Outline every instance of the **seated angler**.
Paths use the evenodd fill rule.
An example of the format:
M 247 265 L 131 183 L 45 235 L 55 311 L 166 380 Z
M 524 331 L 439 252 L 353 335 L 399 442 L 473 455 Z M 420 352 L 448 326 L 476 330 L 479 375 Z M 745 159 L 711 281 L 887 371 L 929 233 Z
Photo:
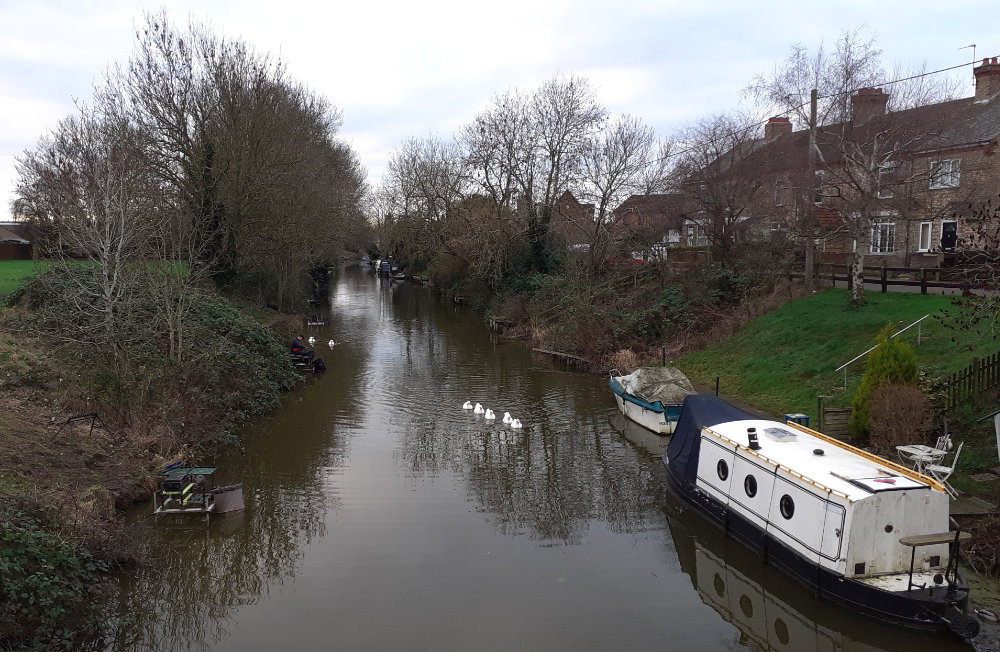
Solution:
M 290 345 L 290 354 L 294 357 L 298 357 L 307 360 L 311 360 L 315 355 L 314 351 L 307 349 L 302 335 L 300 334 L 293 339 Z
M 303 340 L 303 336 L 300 334 L 295 337 L 292 341 L 290 345 L 290 353 L 295 354 L 302 354 L 305 352 L 306 348 L 305 344 Z

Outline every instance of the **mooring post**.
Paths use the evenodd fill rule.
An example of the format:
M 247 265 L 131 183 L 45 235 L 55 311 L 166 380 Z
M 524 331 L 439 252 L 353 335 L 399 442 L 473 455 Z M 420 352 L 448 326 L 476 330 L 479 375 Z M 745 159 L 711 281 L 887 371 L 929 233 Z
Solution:
M 715 380 L 715 394 L 718 398 L 719 392 L 719 382 L 720 378 L 718 375 Z
M 665 367 L 666 365 L 665 352 L 665 347 L 661 347 L 661 366 Z

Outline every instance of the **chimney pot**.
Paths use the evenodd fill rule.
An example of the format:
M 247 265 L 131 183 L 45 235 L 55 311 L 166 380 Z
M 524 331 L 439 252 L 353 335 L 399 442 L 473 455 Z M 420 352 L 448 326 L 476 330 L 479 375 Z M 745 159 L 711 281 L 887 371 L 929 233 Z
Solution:
M 998 64 L 998 58 L 993 58 L 984 60 L 982 65 L 974 68 L 974 73 L 976 86 L 975 101 L 987 101 L 1000 93 L 1000 64 Z
M 770 117 L 765 126 L 765 139 L 771 139 L 778 136 L 792 133 L 792 125 L 789 117 L 780 116 Z
M 852 105 L 852 116 L 855 121 L 859 123 L 867 121 L 873 117 L 885 114 L 888 99 L 888 95 L 880 88 L 861 88 L 857 92 L 851 99 Z

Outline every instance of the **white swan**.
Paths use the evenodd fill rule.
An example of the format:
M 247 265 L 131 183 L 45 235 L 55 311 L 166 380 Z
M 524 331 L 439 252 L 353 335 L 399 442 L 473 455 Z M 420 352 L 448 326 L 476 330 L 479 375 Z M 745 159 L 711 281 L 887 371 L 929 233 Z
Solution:
M 485 419 L 494 419 L 497 417 L 492 409 L 487 408 L 484 415 Z
M 473 409 L 473 405 L 470 401 L 466 401 L 462 406 L 463 411 L 464 410 L 469 410 Z
M 481 404 L 477 402 L 475 405 L 474 409 L 474 413 L 479 414 L 481 414 L 485 412 L 485 410 Z
M 315 341 L 315 337 L 311 336 L 308 338 L 308 342 L 311 346 L 315 344 L 316 340 Z
M 331 349 L 332 348 L 335 346 L 335 341 L 332 339 L 328 341 L 328 345 Z
M 522 428 L 522 424 L 521 424 L 520 420 L 515 418 L 510 423 L 510 427 L 513 428 Z
M 510 412 L 504 412 L 503 420 L 502 418 L 503 423 L 507 424 L 511 423 L 512 419 L 509 413 Z

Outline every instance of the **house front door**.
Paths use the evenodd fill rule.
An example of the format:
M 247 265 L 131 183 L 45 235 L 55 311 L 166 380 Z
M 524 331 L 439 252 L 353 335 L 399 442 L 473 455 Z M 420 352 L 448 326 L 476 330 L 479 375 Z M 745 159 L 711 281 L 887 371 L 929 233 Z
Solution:
M 951 252 L 955 250 L 957 239 L 957 221 L 942 221 L 941 250 L 947 252 Z

